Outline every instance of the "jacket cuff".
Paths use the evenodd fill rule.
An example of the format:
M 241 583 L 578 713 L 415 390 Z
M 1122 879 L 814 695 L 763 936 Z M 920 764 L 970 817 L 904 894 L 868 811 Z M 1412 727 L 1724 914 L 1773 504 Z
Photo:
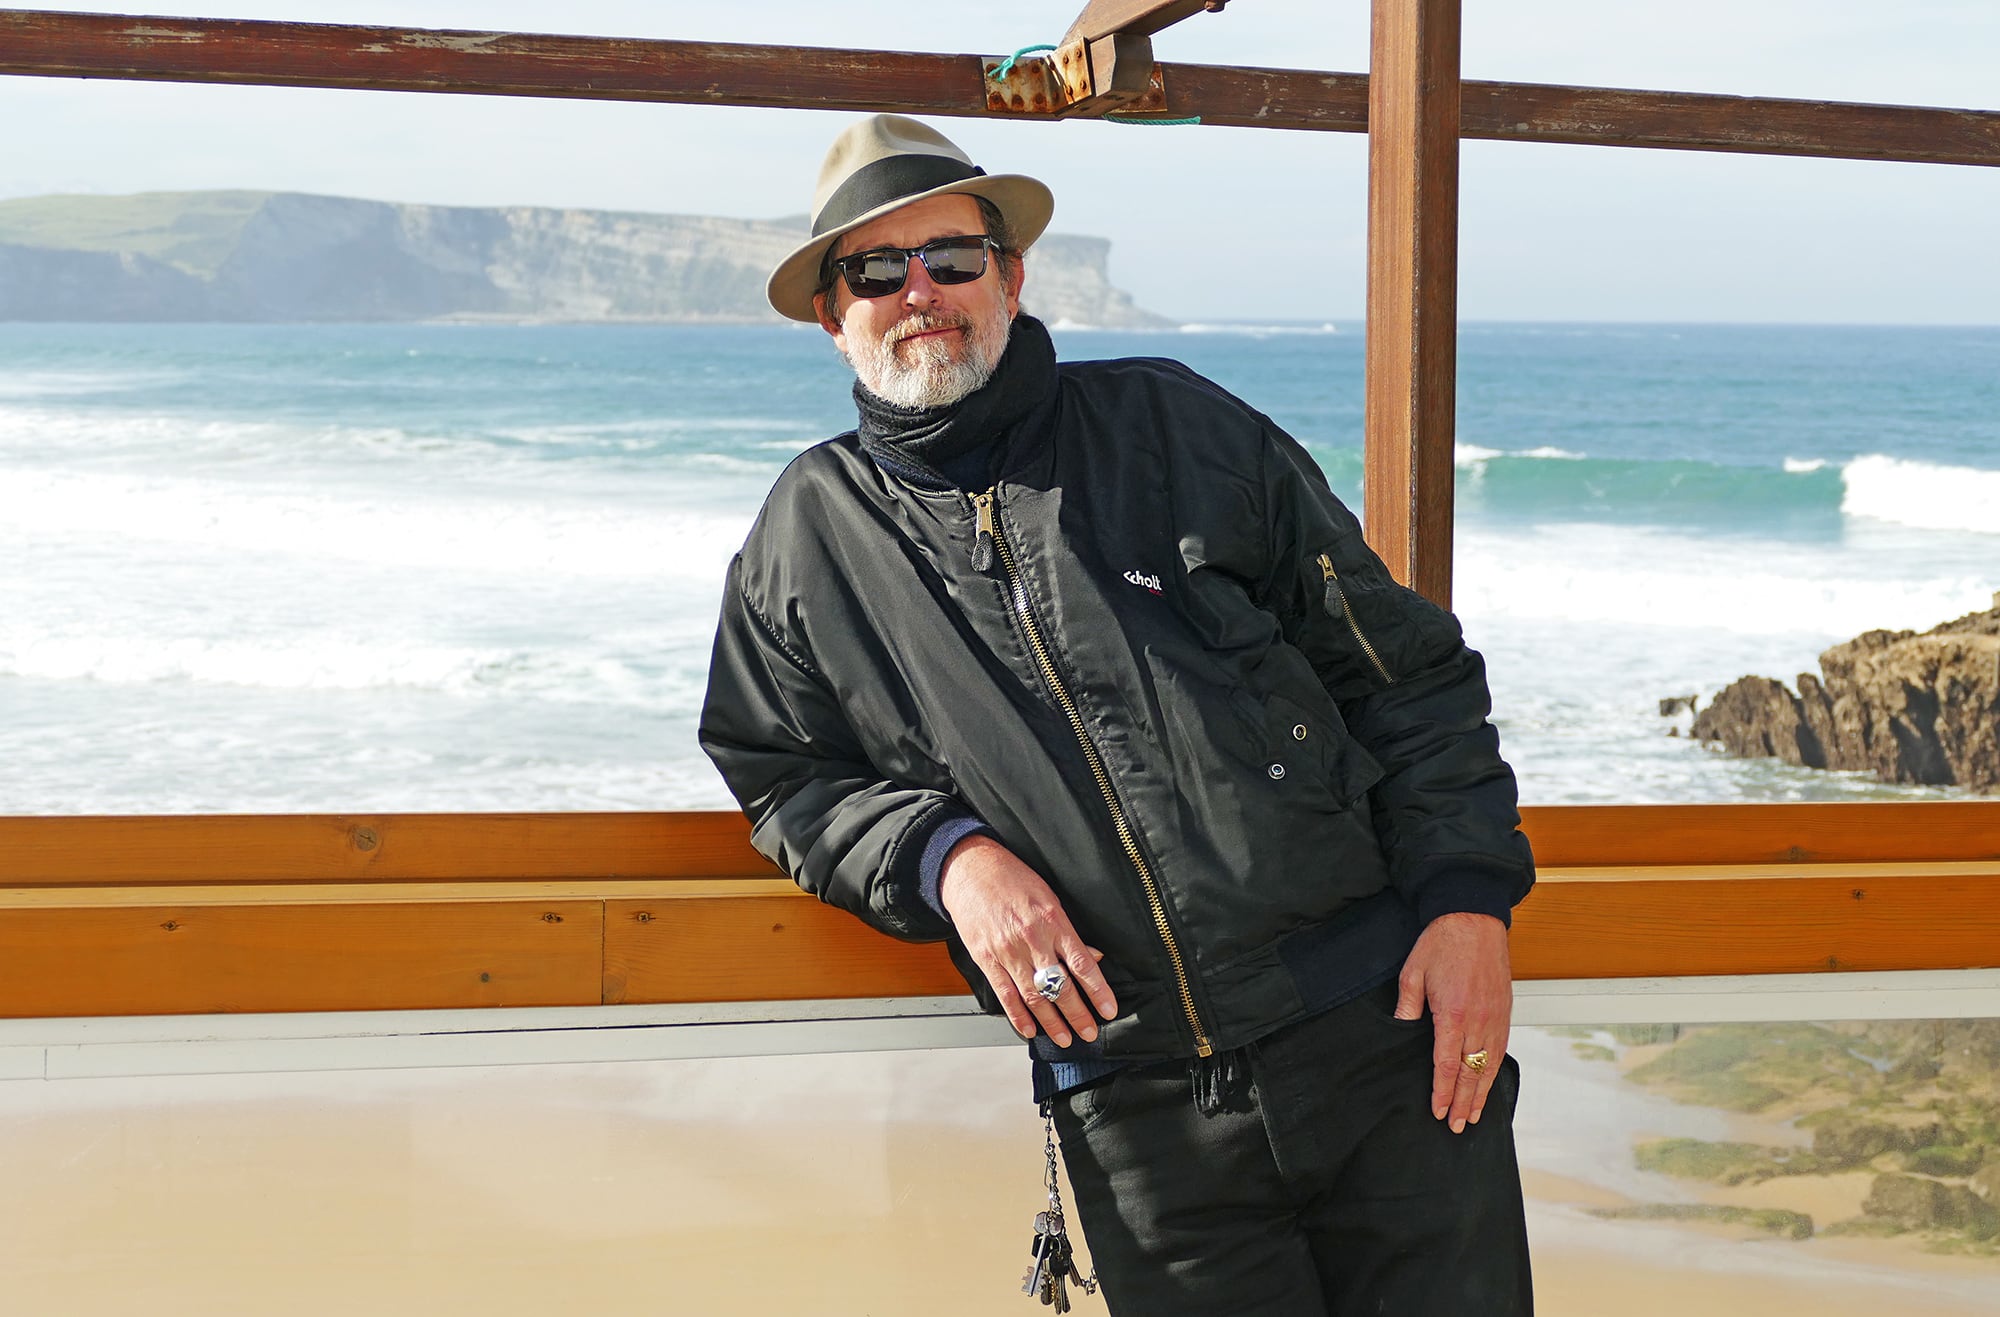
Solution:
M 1442 915 L 1453 913 L 1471 913 L 1491 915 L 1511 929 L 1511 909 L 1525 894 L 1525 887 L 1517 877 L 1467 865 L 1433 873 L 1421 886 L 1415 903 L 1418 920 L 1425 926 Z
M 951 849 L 966 837 L 981 833 L 991 836 L 991 830 L 979 819 L 971 815 L 940 811 L 940 821 L 936 823 L 921 852 L 918 863 L 918 893 L 925 906 L 948 923 L 950 918 L 941 903 L 940 892 L 943 864 Z

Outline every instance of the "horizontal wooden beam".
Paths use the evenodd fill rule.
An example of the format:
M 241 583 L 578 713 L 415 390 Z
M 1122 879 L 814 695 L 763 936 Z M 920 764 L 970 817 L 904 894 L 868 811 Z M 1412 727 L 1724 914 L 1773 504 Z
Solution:
M 669 812 L 0 817 L 0 888 L 264 883 L 769 878 L 778 871 L 750 847 L 746 820 L 736 811 Z M 1524 828 L 1543 867 L 1879 863 L 2000 860 L 2000 798 L 1992 801 L 1757 805 L 1529 806 L 1522 810 Z
M 602 1000 L 603 903 L 583 898 L 520 902 L 439 899 L 385 903 L 268 903 L 240 888 L 233 902 L 97 905 L 78 908 L 0 906 L 0 1018 L 574 1005 Z
M 966 116 L 1021 117 L 990 107 L 980 56 L 697 42 L 0 10 L 0 74 L 503 95 Z M 2000 112 L 1467 80 L 1462 87 L 1460 133 L 1467 138 L 1991 166 L 2000 166 Z M 1172 64 L 1162 65 L 1168 116 L 1199 116 L 1205 125 L 1355 132 L 1367 130 L 1368 80 L 1365 74 Z
M 1523 979 L 1656 977 L 1887 970 L 1992 968 L 2000 965 L 2000 865 L 1941 865 L 1896 872 L 1858 865 L 1840 874 L 1649 874 L 1642 870 L 1614 876 L 1568 876 L 1556 871 L 1534 889 L 1515 915 L 1512 949 L 1516 975 Z
M 1747 865 L 2000 861 L 2000 798 L 1968 801 L 1688 805 L 1524 806 L 1523 827 L 1543 868 L 1622 866 Z
M 746 820 L 734 810 L 674 813 L 434 814 L 287 816 L 0 817 L 0 887 L 214 883 L 383 882 L 506 879 L 771 877 L 776 869 L 750 847 Z
M 550 884 L 534 895 L 466 885 L 395 891 L 392 899 L 299 899 L 288 889 L 96 889 L 67 904 L 46 889 L 0 900 L 0 1018 L 618 1004 L 952 995 L 966 990 L 940 945 L 894 942 L 779 879 L 728 883 L 623 884 L 610 895 L 582 882 Z M 2000 967 L 2000 862 L 1942 864 L 1550 870 L 1514 916 L 1515 975 L 1523 980 L 1987 968 Z
M 623 899 L 606 903 L 603 1002 L 619 1004 L 957 995 L 969 991 L 940 944 L 905 944 L 877 933 L 851 916 L 813 900 L 788 883 L 778 883 L 760 895 L 737 898 Z
M 940 995 L 964 990 L 941 946 L 896 943 L 770 874 L 733 813 L 97 819 L 0 818 L 0 1017 L 562 1005 Z M 1515 915 L 1515 970 L 1525 980 L 2000 967 L 2000 800 L 1947 803 L 1749 806 L 1546 807 L 1524 811 L 1524 824 L 1542 861 L 1542 881 Z M 358 825 L 376 831 L 377 844 L 357 861 L 351 836 Z

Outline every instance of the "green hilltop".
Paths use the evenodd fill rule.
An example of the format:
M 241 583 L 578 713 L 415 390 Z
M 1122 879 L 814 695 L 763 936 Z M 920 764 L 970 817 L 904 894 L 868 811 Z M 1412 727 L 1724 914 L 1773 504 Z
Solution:
M 275 194 L 251 191 L 145 192 L 126 196 L 56 195 L 0 200 L 0 243 L 57 250 L 136 254 L 148 257 L 198 277 L 212 278 L 235 246 L 246 224 Z
M 716 322 L 776 320 L 762 293 L 767 273 L 805 235 L 803 219 L 747 220 L 702 216 L 527 207 L 490 208 L 405 204 L 296 193 L 234 190 L 104 196 L 63 194 L 0 201 L 0 321 L 315 321 L 498 320 Z M 1172 322 L 1139 308 L 1108 280 L 1108 241 L 1089 237 L 1047 234 L 1035 247 L 1028 308 L 1052 322 L 1123 328 L 1167 328 Z

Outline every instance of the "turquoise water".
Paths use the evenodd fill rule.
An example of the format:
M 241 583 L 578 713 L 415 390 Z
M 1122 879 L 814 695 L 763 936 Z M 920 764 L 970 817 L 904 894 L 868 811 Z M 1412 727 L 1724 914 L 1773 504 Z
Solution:
M 851 423 L 845 369 L 816 330 L 760 327 L 0 326 L 0 763 L 0 812 L 85 812 L 302 809 L 653 808 L 727 804 L 692 739 L 719 576 L 770 481 L 795 452 Z M 1848 778 L 1721 760 L 1663 733 L 1658 696 L 1712 691 L 1748 670 L 1789 678 L 1826 646 L 1872 626 L 1923 628 L 1987 604 L 2000 582 L 2000 329 L 1468 325 L 1461 336 L 1456 600 L 1472 640 L 1489 656 L 1503 736 L 1531 801 L 1789 799 L 1912 794 Z M 1276 326 L 1171 334 L 1058 331 L 1063 356 L 1171 355 L 1207 373 L 1307 441 L 1345 497 L 1358 498 L 1362 335 L 1344 324 L 1331 333 Z

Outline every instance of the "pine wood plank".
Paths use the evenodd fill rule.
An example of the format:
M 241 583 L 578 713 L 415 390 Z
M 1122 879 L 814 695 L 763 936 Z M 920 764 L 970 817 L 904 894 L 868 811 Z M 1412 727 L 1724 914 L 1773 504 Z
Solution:
M 1741 878 L 1726 882 L 1653 881 L 1563 882 L 1539 885 L 1516 911 L 1512 944 L 1515 975 L 1524 979 L 1769 974 L 1841 970 L 1866 971 L 2000 967 L 2000 880 L 1990 875 L 1889 878 L 1865 883 L 1842 877 Z
M 628 898 L 663 901 L 791 893 L 808 900 L 787 878 L 753 879 L 661 879 L 620 881 L 578 880 L 358 883 L 215 883 L 198 885 L 46 886 L 0 889 L 0 909 L 78 909 L 144 905 L 374 905 L 452 902 L 495 904 Z
M 137 905 L 111 909 L 0 909 L 0 1017 L 23 1017 L 578 1005 L 601 1002 L 602 902 L 583 901 L 534 904 L 455 902 L 379 905 Z
M 451 859 L 488 864 L 494 837 L 541 839 L 560 857 L 585 852 L 608 871 L 643 867 L 769 870 L 746 845 L 740 819 L 727 815 L 378 817 L 390 839 L 411 818 L 424 845 L 394 852 L 405 866 L 447 873 L 444 878 L 348 881 L 335 818 L 0 819 L 0 858 L 31 833 L 41 839 L 45 868 L 97 873 L 88 860 L 114 860 L 151 881 L 46 883 L 0 891 L 0 1016 L 358 1009 L 958 994 L 964 986 L 939 947 L 896 943 L 776 877 L 528 878 L 450 876 Z M 1524 811 L 1543 866 L 1542 882 L 1516 915 L 1515 968 L 1525 978 L 1978 968 L 2000 964 L 2000 800 L 1842 805 L 1565 807 Z M 295 881 L 187 882 L 180 870 L 212 871 L 218 853 L 247 873 L 296 872 Z M 683 830 L 707 850 L 699 866 L 656 851 Z M 141 822 L 172 843 L 161 855 L 135 850 L 123 826 Z M 513 851 L 518 868 L 561 867 L 536 843 Z M 304 847 L 299 856 L 258 854 L 262 844 Z M 108 821 L 116 844 L 97 835 Z
M 339 880 L 359 882 L 548 878 L 769 877 L 778 871 L 750 848 L 748 824 L 735 810 L 646 813 L 420 814 L 56 817 L 0 818 L 0 886 L 95 883 L 108 884 Z
M 1523 825 L 1541 866 L 1786 863 L 1815 864 L 2000 859 L 2000 797 L 1992 800 L 1786 804 L 1559 806 L 1524 807 Z
M 940 944 L 907 944 L 878 933 L 847 913 L 795 892 L 677 903 L 667 910 L 643 899 L 606 902 L 603 1000 L 608 1004 L 950 995 L 968 991 Z

